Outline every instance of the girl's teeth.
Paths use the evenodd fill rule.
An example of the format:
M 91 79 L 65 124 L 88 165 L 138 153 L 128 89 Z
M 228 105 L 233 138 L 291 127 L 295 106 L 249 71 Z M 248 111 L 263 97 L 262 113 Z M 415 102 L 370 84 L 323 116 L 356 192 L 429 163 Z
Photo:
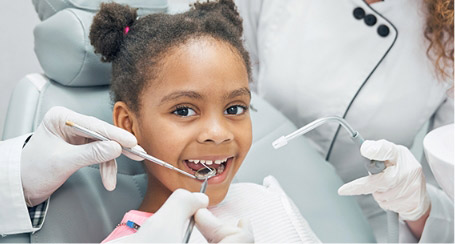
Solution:
M 226 162 L 227 161 L 227 157 L 226 159 L 216 160 L 189 160 L 187 161 L 192 162 L 196 164 L 200 163 L 208 165 L 212 165 L 214 162 L 214 164 L 218 164 L 218 165 Z
M 224 164 L 222 164 L 215 170 L 217 170 L 217 174 L 221 174 L 224 170 L 225 168 Z

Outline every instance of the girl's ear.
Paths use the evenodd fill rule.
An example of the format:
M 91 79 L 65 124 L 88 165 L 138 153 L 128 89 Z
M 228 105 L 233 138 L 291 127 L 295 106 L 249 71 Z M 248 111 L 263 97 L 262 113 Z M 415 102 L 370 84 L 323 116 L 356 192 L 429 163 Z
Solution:
M 137 124 L 137 120 L 135 115 L 128 107 L 124 102 L 119 101 L 114 104 L 113 113 L 113 121 L 116 126 L 128 131 L 134 135 L 137 136 L 136 130 Z

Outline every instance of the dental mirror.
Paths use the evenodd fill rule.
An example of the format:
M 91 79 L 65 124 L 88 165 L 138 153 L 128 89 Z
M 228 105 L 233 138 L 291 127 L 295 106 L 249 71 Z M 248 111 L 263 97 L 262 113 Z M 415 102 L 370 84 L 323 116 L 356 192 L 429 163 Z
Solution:
M 203 180 L 208 179 L 216 175 L 216 169 L 208 167 L 204 165 L 205 167 L 206 168 L 202 168 L 195 172 L 194 176 L 199 180 Z
M 201 193 L 205 193 L 207 186 L 208 182 L 209 181 L 207 180 L 216 175 L 216 170 L 217 169 L 206 166 L 204 163 L 200 163 L 206 168 L 202 168 L 196 171 L 194 175 L 198 180 L 203 180 L 200 191 Z M 194 216 L 192 216 L 189 223 L 187 228 L 182 242 L 184 243 L 188 243 L 193 229 L 195 224 Z

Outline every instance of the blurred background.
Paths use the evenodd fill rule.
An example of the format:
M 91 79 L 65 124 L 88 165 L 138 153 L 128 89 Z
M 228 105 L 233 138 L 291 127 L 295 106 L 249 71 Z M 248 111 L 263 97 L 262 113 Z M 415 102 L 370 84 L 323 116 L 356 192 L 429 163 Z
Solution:
M 33 27 L 40 22 L 32 4 L 31 0 L 18 0 L 10 1 L 2 0 L 0 3 L 0 139 L 2 137 L 4 121 L 11 93 L 17 82 L 27 74 L 36 72 L 41 73 L 42 71 L 33 49 Z

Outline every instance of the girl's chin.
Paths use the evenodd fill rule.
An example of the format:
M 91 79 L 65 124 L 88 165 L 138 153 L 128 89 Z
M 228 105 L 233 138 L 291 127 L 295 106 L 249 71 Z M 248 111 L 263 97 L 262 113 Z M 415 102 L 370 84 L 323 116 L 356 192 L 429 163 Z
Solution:
M 207 191 L 206 194 L 208 195 L 209 199 L 209 207 L 211 207 L 217 205 L 223 201 L 227 194 L 228 190 L 227 188 L 226 190 L 222 191 L 223 190 L 216 191 L 212 193 L 213 192 Z

